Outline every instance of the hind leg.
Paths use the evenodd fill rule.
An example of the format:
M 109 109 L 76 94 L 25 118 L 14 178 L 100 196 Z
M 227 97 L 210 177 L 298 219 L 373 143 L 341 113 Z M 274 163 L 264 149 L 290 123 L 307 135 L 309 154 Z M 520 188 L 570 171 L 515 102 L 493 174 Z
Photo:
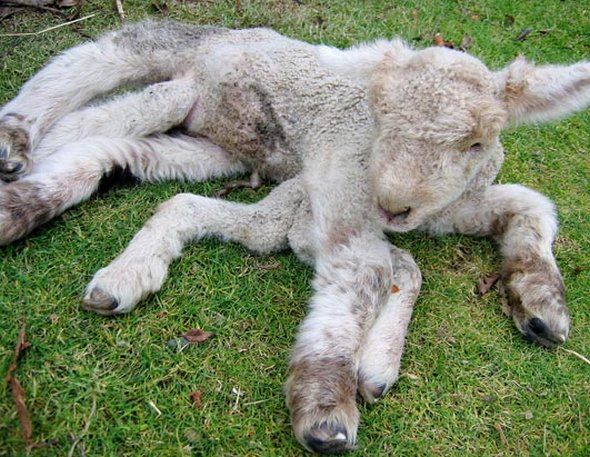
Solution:
M 51 127 L 63 116 L 78 109 L 97 96 L 109 93 L 118 88 L 131 83 L 141 84 L 168 79 L 184 73 L 189 65 L 186 59 L 175 59 L 173 55 L 154 51 L 154 43 L 143 43 L 143 47 L 139 50 L 129 42 L 134 28 L 141 29 L 141 24 L 127 26 L 124 32 L 114 32 L 106 34 L 97 40 L 71 48 L 55 58 L 27 82 L 15 98 L 0 109 L 0 180 L 13 181 L 30 170 L 32 163 L 31 155 Z
M 69 143 L 81 141 L 85 138 L 100 136 L 111 138 L 139 138 L 165 132 L 182 124 L 195 107 L 199 92 L 197 85 L 191 73 L 179 78 L 146 86 L 141 90 L 124 94 L 99 104 L 94 104 L 67 114 L 49 130 L 34 152 L 34 160 L 37 161 L 50 155 Z
M 66 114 L 48 130 L 44 137 L 34 147 L 30 136 L 32 131 L 23 124 L 25 116 L 14 113 L 9 113 L 0 118 L 0 179 L 8 182 L 16 180 L 32 170 L 34 162 L 53 153 L 68 143 L 80 140 L 88 136 L 129 137 L 139 137 L 163 132 L 181 124 L 191 111 L 198 96 L 196 84 L 191 73 L 177 79 L 148 86 L 141 91 L 120 96 L 106 102 L 77 110 Z
M 33 172 L 20 180 L 0 186 L 0 245 L 7 244 L 27 234 L 37 227 L 69 208 L 88 198 L 97 190 L 102 178 L 118 169 L 128 170 L 131 175 L 143 181 L 184 180 L 201 181 L 216 177 L 232 175 L 246 171 L 244 166 L 230 157 L 225 151 L 205 139 L 179 135 L 158 135 L 151 137 L 135 139 L 96 137 L 68 145 L 37 164 Z

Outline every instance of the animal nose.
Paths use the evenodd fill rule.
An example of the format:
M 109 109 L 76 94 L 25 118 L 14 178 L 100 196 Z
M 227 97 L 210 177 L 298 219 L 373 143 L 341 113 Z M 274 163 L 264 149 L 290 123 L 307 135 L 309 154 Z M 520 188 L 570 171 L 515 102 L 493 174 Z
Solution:
M 564 343 L 566 339 L 566 335 L 560 333 L 552 330 L 549 327 L 543 320 L 535 316 L 528 321 L 525 327 L 525 337 L 530 340 L 542 345 L 542 346 L 549 347 Z
M 386 210 L 382 208 L 383 212 L 387 218 L 388 223 L 393 224 L 404 222 L 408 217 L 411 211 L 411 207 L 406 207 L 393 211 Z

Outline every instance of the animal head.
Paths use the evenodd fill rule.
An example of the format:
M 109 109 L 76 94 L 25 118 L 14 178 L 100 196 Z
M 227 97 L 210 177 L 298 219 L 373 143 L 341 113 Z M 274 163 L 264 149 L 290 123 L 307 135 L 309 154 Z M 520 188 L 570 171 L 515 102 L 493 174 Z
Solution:
M 466 190 L 475 187 L 474 180 L 490 184 L 499 169 L 503 156 L 499 135 L 504 126 L 528 122 L 546 121 L 565 116 L 590 104 L 590 62 L 564 66 L 555 65 L 535 66 L 520 58 L 501 71 L 491 71 L 478 59 L 462 52 L 440 47 L 414 51 L 394 41 L 371 75 L 369 91 L 377 126 L 371 161 L 371 181 L 374 201 L 380 215 L 380 221 L 386 230 L 402 232 L 416 228 L 458 199 Z

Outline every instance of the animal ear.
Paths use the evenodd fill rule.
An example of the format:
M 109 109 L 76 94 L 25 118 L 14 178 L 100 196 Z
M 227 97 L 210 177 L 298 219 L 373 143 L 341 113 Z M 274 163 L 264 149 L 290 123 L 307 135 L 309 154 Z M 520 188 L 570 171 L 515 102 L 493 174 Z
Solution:
M 387 93 L 387 88 L 392 86 L 395 82 L 395 71 L 399 66 L 392 52 L 386 52 L 381 60 L 375 68 L 371 76 L 369 83 L 369 99 L 372 107 L 379 120 L 381 114 L 389 111 L 388 107 L 391 102 Z
M 399 39 L 394 39 L 383 47 L 378 61 L 374 66 L 370 74 L 368 86 L 369 99 L 373 109 L 377 116 L 378 121 L 382 114 L 390 111 L 390 106 L 396 102 L 390 98 L 391 89 L 398 84 L 400 77 L 400 73 L 416 53 L 412 48 Z
M 514 124 L 530 122 L 542 122 L 561 118 L 590 106 L 590 62 L 581 62 L 571 65 L 552 65 L 536 66 L 526 61 L 523 57 L 519 57 L 506 68 L 496 74 L 501 94 L 508 113 L 508 121 Z

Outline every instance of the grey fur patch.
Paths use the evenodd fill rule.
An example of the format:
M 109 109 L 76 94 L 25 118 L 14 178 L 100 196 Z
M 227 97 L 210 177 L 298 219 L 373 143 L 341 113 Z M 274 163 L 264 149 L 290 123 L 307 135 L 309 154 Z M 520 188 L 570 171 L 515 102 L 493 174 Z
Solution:
M 0 196 L 0 207 L 9 215 L 9 220 L 4 231 L 0 236 L 0 244 L 6 244 L 29 233 L 35 228 L 51 219 L 55 214 L 62 200 L 57 199 L 46 199 L 42 197 L 42 189 L 38 186 L 22 181 L 3 186 Z
M 292 413 L 292 419 L 294 423 L 308 418 L 311 414 L 318 417 L 328 418 L 333 414 L 334 410 L 350 403 L 354 404 L 357 386 L 357 375 L 352 360 L 345 357 L 319 357 L 311 359 L 306 359 L 293 363 L 290 367 L 290 374 L 287 387 L 287 401 Z M 350 411 L 350 415 L 354 415 L 354 411 Z
M 135 53 L 144 54 L 148 55 L 157 51 L 162 51 L 171 55 L 175 52 L 189 50 L 198 45 L 200 41 L 209 36 L 227 33 L 227 29 L 211 26 L 187 24 L 169 20 L 163 21 L 156 21 L 150 20 L 139 23 L 129 24 L 113 34 L 113 43 L 121 47 L 128 49 Z

